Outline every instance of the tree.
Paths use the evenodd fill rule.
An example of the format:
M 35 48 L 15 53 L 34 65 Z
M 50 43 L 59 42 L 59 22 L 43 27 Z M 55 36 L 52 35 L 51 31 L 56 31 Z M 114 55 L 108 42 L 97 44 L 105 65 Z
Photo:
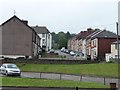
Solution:
M 72 36 L 69 32 L 69 31 L 66 33 L 62 32 L 58 32 L 58 34 L 57 34 L 54 32 L 50 33 L 52 34 L 53 44 L 53 48 L 56 49 L 61 49 L 63 47 L 67 48 L 67 43 L 69 39 L 73 36 L 75 35 L 73 34 Z
M 68 30 L 67 33 L 65 35 L 67 40 L 68 40 L 72 37 L 71 36 L 69 32 Z

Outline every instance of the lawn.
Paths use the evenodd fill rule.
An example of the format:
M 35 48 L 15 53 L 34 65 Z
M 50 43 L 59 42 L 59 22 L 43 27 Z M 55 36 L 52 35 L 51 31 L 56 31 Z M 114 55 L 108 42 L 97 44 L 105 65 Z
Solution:
M 21 67 L 20 67 L 22 71 L 27 71 L 42 72 L 50 72 L 59 73 L 74 74 L 80 75 L 81 74 L 90 75 L 103 76 L 114 77 L 118 77 L 118 64 L 112 63 L 102 63 L 104 64 L 100 63 L 102 64 L 76 64 L 72 65 L 56 64 L 27 64 Z
M 83 82 L 74 81 L 64 80 L 55 80 L 41 79 L 37 79 L 23 78 L 9 77 L 0 77 L 0 78 L 2 81 L 2 85 L 0 85 L 1 86 L 27 86 L 42 87 L 72 87 L 87 88 L 109 88 L 109 86 L 106 86 L 102 84 L 98 83 Z

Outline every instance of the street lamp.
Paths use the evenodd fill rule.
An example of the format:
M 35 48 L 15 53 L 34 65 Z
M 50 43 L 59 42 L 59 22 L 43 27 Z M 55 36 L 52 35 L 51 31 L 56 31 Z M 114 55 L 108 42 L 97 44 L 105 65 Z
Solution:
M 117 34 L 117 47 L 118 51 L 117 49 L 118 58 L 118 62 L 120 62 L 119 59 L 119 39 L 118 28 L 118 24 L 119 26 L 118 22 L 116 22 Z

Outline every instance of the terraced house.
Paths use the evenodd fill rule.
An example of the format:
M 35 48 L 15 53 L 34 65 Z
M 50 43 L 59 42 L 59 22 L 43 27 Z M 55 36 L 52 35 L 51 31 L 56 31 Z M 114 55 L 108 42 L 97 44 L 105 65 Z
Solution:
M 105 60 L 105 55 L 106 53 L 110 53 L 111 51 L 111 44 L 116 41 L 117 37 L 118 36 L 114 33 L 106 30 L 94 29 L 89 29 L 91 28 L 87 29 L 87 31 L 82 31 L 74 37 L 73 36 L 73 40 L 72 39 L 69 41 L 68 46 L 70 47 L 70 45 L 73 46 L 75 46 L 75 44 L 79 44 L 77 46 L 78 50 L 74 49 L 72 50 L 74 51 L 78 51 L 76 52 L 80 53 L 81 60 L 82 59 L 87 59 L 88 55 L 92 60 Z M 76 40 L 77 40 L 78 43 L 76 43 L 75 39 Z M 70 41 L 73 41 L 74 40 L 74 42 L 71 42 Z M 72 49 L 68 49 L 70 50 Z
M 0 56 L 9 57 L 19 57 L 34 58 L 38 56 L 41 49 L 40 45 L 40 41 L 41 39 L 37 34 L 34 29 L 33 29 L 28 25 L 28 21 L 22 20 L 18 18 L 18 17 L 14 15 L 14 16 L 9 19 L 3 23 L 1 24 L 0 29 L 0 37 L 3 39 L 0 39 L 1 45 L 0 49 L 1 51 Z

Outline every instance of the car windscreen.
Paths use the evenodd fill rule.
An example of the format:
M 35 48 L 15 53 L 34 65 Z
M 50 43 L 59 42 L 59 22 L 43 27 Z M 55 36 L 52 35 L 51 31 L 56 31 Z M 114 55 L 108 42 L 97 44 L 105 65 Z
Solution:
M 13 64 L 9 64 L 8 66 L 7 64 L 7 68 L 12 68 L 17 69 L 17 66 Z

